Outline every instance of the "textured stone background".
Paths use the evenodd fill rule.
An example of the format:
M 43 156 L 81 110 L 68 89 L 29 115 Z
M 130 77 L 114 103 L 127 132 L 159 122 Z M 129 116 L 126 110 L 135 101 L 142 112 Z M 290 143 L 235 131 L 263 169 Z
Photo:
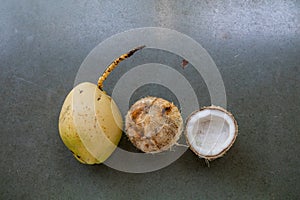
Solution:
M 300 120 L 300 1 L 229 1 L 225 2 L 213 1 L 190 2 L 186 1 L 117 1 L 82 1 L 78 0 L 48 1 L 28 0 L 24 1 L 8 0 L 0 0 L 0 106 L 0 159 L 0 199 L 297 199 L 300 195 L 299 188 Z M 235 144 L 226 156 L 213 162 L 209 168 L 189 150 L 180 159 L 164 169 L 146 174 L 128 174 L 111 169 L 104 165 L 86 166 L 77 162 L 65 147 L 59 138 L 57 126 L 59 112 L 66 94 L 72 89 L 77 70 L 85 57 L 98 43 L 115 34 L 132 28 L 156 26 L 174 29 L 190 36 L 202 45 L 210 54 L 220 70 L 226 89 L 228 101 L 228 108 L 235 116 L 239 124 L 240 133 Z M 110 85 L 123 73 L 142 60 L 162 63 L 179 68 L 180 58 L 170 53 L 144 49 L 143 54 L 139 54 L 121 64 L 119 70 L 115 71 L 106 83 L 106 90 L 111 93 Z M 194 73 L 193 66 L 188 66 L 183 73 L 193 83 L 198 83 L 196 90 L 202 106 L 210 103 L 206 86 Z M 166 98 L 174 98 L 166 89 L 155 85 L 148 85 L 136 91 L 133 97 L 137 99 L 151 90 L 152 94 L 161 95 Z M 123 137 L 121 144 L 124 148 L 133 149 Z

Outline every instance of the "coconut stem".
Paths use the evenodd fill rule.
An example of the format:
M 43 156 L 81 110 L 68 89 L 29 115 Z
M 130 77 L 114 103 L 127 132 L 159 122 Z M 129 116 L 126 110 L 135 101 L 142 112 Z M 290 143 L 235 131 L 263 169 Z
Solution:
M 118 58 L 113 61 L 106 69 L 100 78 L 99 77 L 98 84 L 98 88 L 101 90 L 103 90 L 103 83 L 107 78 L 111 72 L 115 69 L 120 62 L 131 56 L 137 51 L 145 47 L 145 45 L 144 45 L 135 48 L 128 52 L 122 55 Z

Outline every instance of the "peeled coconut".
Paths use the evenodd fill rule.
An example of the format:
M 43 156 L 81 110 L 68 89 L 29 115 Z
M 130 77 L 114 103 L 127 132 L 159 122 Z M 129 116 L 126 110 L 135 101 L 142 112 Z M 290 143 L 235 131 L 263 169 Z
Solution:
M 172 103 L 168 101 L 161 98 L 153 97 L 147 97 L 141 99 L 134 103 L 128 112 L 126 118 L 125 126 L 126 134 L 131 142 L 139 149 L 144 152 L 149 153 L 156 153 L 164 151 L 170 149 L 177 142 L 181 135 L 183 127 L 183 121 L 179 109 Z
M 232 114 L 223 108 L 215 106 L 208 106 L 210 107 L 205 107 L 193 113 L 188 117 L 186 125 L 185 133 L 188 145 L 193 152 L 200 157 L 210 161 L 222 156 L 228 151 L 235 141 L 238 133 L 238 127 L 237 123 Z

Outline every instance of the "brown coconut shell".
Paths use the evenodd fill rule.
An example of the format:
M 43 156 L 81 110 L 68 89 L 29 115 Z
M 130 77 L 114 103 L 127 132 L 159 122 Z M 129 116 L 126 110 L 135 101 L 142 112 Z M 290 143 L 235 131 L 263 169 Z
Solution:
M 190 115 L 186 121 L 186 127 L 184 132 L 186 139 L 188 145 L 191 150 L 198 156 L 207 160 L 207 161 L 211 161 L 220 157 L 224 156 L 227 151 L 231 148 L 235 141 L 238 134 L 238 126 L 237 122 L 232 114 L 232 113 L 221 107 L 212 105 L 213 106 L 210 106 L 204 107 L 199 110 L 194 112 Z M 189 140 L 188 134 L 187 132 L 188 124 L 192 117 L 199 112 L 207 109 L 212 110 L 217 110 L 225 113 L 226 114 L 233 120 L 235 129 L 234 136 L 232 140 L 228 146 L 219 153 L 215 155 L 205 155 L 198 152 L 193 146 Z
M 148 153 L 156 153 L 170 149 L 177 142 L 181 135 L 183 127 L 183 121 L 179 109 L 172 103 L 164 99 L 155 97 L 147 97 L 139 100 L 131 107 L 127 114 L 126 119 L 125 126 L 126 134 L 133 145 L 142 151 Z

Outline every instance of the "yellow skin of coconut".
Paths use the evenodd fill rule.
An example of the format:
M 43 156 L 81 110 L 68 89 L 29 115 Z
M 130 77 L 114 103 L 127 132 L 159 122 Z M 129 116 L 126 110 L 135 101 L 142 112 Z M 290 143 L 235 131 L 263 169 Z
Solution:
M 62 140 L 66 146 L 73 154 L 78 161 L 85 164 L 96 164 L 104 162 L 113 152 L 116 148 L 120 140 L 122 133 L 122 127 L 123 121 L 119 110 L 112 98 L 103 91 L 103 83 L 111 72 L 119 63 L 121 61 L 131 56 L 138 50 L 143 48 L 145 46 L 141 46 L 134 49 L 127 53 L 122 55 L 110 64 L 100 78 L 99 77 L 98 85 L 86 82 L 80 84 L 73 88 L 64 101 L 59 118 L 59 133 Z
M 119 109 L 111 98 L 102 91 L 98 89 L 96 85 L 91 83 L 86 82 L 78 85 L 68 95 L 63 105 L 59 119 L 59 129 L 60 135 L 64 143 L 80 162 L 88 164 L 92 164 L 104 162 L 112 153 L 118 144 L 122 134 L 122 118 Z M 74 105 L 82 105 L 83 109 L 74 109 Z M 74 103 L 74 96 L 76 96 L 76 103 Z M 74 95 L 75 92 L 79 95 Z

